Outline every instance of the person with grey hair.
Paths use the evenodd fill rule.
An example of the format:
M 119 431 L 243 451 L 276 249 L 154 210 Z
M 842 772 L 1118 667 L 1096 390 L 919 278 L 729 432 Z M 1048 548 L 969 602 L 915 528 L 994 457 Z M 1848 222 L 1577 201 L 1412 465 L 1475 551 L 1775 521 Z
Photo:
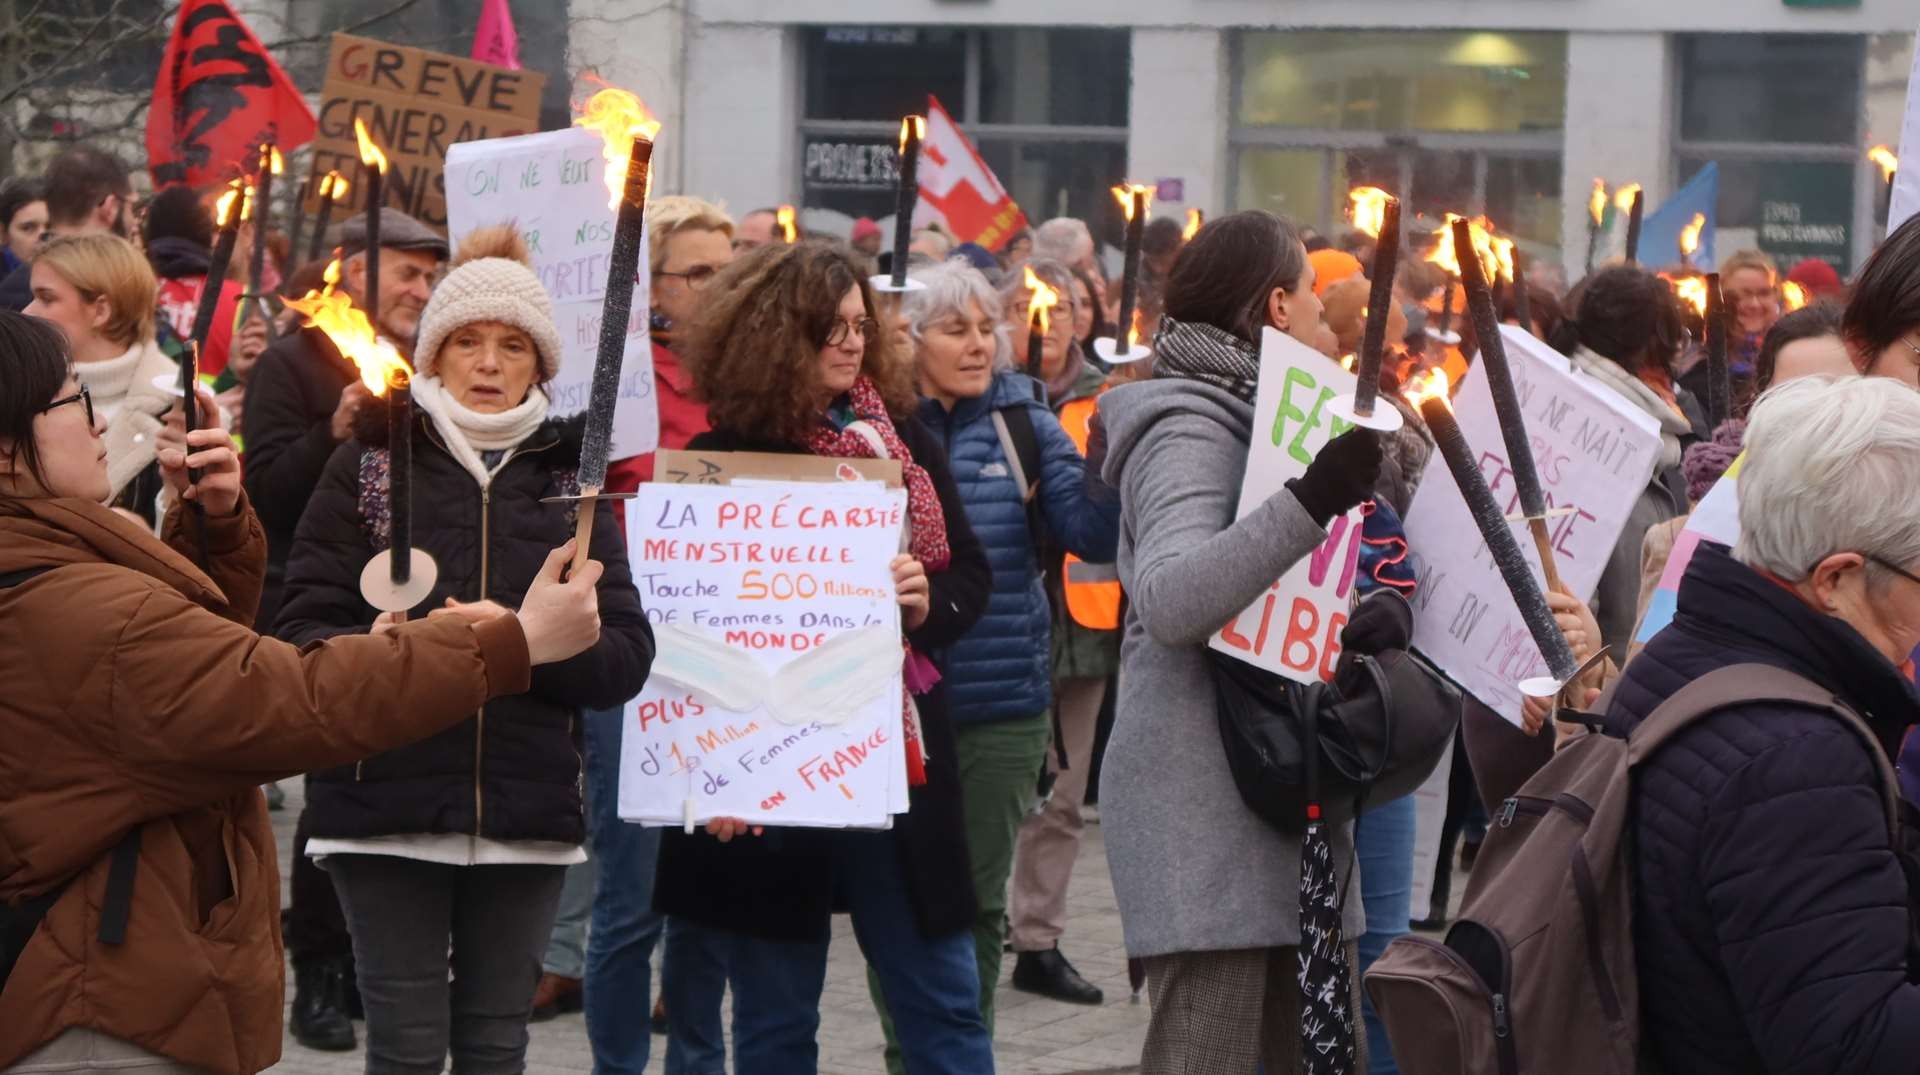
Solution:
M 1093 269 L 1096 261 L 1096 244 L 1086 223 L 1078 218 L 1058 217 L 1044 222 L 1034 233 L 1031 259 L 1057 261 L 1072 269 Z
M 990 1032 L 1002 959 L 1007 893 L 1016 833 L 1033 797 L 1035 781 L 1051 738 L 1051 613 L 1043 576 L 1049 560 L 1041 548 L 1059 546 L 1093 562 L 1110 562 L 1115 554 L 1119 505 L 1098 481 L 1088 483 L 1081 453 L 1046 406 L 1035 381 L 1011 368 L 1012 353 L 997 294 L 980 271 L 953 260 L 913 274 L 925 288 L 908 294 L 904 307 L 922 399 L 917 417 L 945 446 L 968 521 L 988 553 L 994 583 L 986 612 L 974 627 L 948 648 L 944 683 L 956 727 L 967 840 L 978 912 L 973 930 L 981 987 L 980 1008 Z M 894 1072 L 905 1070 L 889 1023 L 887 1063 Z M 874 982 L 873 1001 L 884 1013 L 885 1001 Z
M 1877 741 L 1872 744 L 1826 709 L 1760 697 L 1716 710 L 1678 732 L 1636 768 L 1630 815 L 1642 1045 L 1662 1070 L 1698 1073 L 1910 1071 L 1920 1051 L 1920 989 L 1909 969 L 1916 954 L 1914 864 L 1890 832 L 1879 772 L 1897 752 L 1917 710 L 1909 657 L 1920 644 L 1920 518 L 1910 508 L 1920 488 L 1920 395 L 1880 379 L 1812 377 L 1780 386 L 1762 397 L 1750 416 L 1738 485 L 1741 534 L 1734 548 L 1702 543 L 1682 578 L 1676 616 L 1626 668 L 1610 702 L 1608 717 L 1632 728 L 1689 683 L 1720 668 L 1758 663 L 1793 672 L 1861 715 Z

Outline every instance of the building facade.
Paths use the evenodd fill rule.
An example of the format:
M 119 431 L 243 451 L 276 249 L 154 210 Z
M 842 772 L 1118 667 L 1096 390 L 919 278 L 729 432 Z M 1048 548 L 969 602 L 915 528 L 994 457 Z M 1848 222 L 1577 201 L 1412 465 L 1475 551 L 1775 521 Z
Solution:
M 1126 178 L 1156 186 L 1156 214 L 1267 208 L 1322 230 L 1338 231 L 1347 188 L 1369 182 L 1396 192 L 1418 213 L 1484 212 L 1542 260 L 1577 274 L 1587 249 L 1587 196 L 1594 178 L 1644 184 L 1652 207 L 1709 162 L 1719 165 L 1718 252 L 1756 245 L 1788 261 L 1819 255 L 1848 272 L 1879 237 L 1880 179 L 1865 147 L 1897 141 L 1920 9 L 1910 0 L 1188 0 L 1156 4 L 1118 0 L 571 0 L 566 63 L 636 89 L 668 123 L 658 174 L 669 187 L 723 199 L 736 210 L 783 203 L 803 205 L 808 225 L 836 231 L 858 216 L 888 217 L 897 118 L 936 96 L 1032 220 L 1077 214 L 1111 240 L 1122 224 L 1106 188 Z

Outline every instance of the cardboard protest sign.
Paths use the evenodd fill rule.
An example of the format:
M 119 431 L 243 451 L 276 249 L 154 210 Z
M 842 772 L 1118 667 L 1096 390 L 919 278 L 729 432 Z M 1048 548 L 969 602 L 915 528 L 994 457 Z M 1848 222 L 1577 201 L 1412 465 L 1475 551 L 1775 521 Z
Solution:
M 597 351 L 615 218 L 609 205 L 601 138 L 587 130 L 571 128 L 510 138 L 457 143 L 449 149 L 446 161 L 448 228 L 453 245 L 477 227 L 512 222 L 525 235 L 535 269 L 554 304 L 554 317 L 563 345 L 560 375 L 547 386 L 554 415 L 582 412 L 587 406 Z M 649 297 L 646 274 L 636 277 L 612 439 L 612 458 L 619 459 L 652 451 L 658 444 L 658 417 L 648 325 Z M 647 265 L 646 239 L 643 234 L 640 265 Z
M 1574 372 L 1565 358 L 1517 327 L 1501 326 L 1515 386 L 1523 410 L 1550 516 L 1548 524 L 1559 574 L 1572 593 L 1591 598 L 1631 510 L 1653 473 L 1661 444 L 1656 422 L 1590 377 Z M 1414 645 L 1448 676 L 1496 713 L 1518 724 L 1522 700 L 1516 684 L 1545 672 L 1544 662 L 1443 459 L 1434 454 L 1404 521 L 1416 576 Z M 1493 494 L 1516 521 L 1520 509 L 1490 391 L 1479 365 L 1473 366 L 1452 402 L 1459 422 L 1475 451 Z M 1518 544 L 1539 578 L 1539 556 L 1531 539 Z
M 798 481 L 877 481 L 895 489 L 902 485 L 902 466 L 897 460 L 841 458 L 773 453 L 735 452 L 708 452 L 690 449 L 660 451 L 656 457 L 656 480 L 664 483 L 726 485 L 736 478 L 768 479 Z
M 737 486 L 646 483 L 628 507 L 627 528 L 632 573 L 656 635 L 658 652 L 646 689 L 626 707 L 618 813 L 624 819 L 665 826 L 733 816 L 761 824 L 831 827 L 883 827 L 907 806 L 900 623 L 891 571 L 906 513 L 905 491 L 864 482 L 758 482 Z
M 454 56 L 338 33 L 332 37 L 311 175 L 321 176 L 334 169 L 350 180 L 348 206 L 336 206 L 336 216 L 348 216 L 364 208 L 364 183 L 356 180 L 361 168 L 353 121 L 361 117 L 391 164 L 384 185 L 384 202 L 438 229 L 448 225 L 442 166 L 453 144 L 535 132 L 546 75 L 537 72 L 512 70 Z M 317 188 L 310 181 L 305 192 L 305 213 L 318 212 Z
M 1339 639 L 1351 602 L 1361 537 L 1361 514 L 1358 508 L 1332 520 L 1325 542 L 1272 584 L 1267 593 L 1225 626 L 1210 642 L 1213 649 L 1299 682 L 1331 681 L 1339 652 Z M 1239 519 L 1251 514 L 1291 479 L 1300 476 L 1328 441 L 1351 427 L 1328 413 L 1327 404 L 1339 395 L 1353 393 L 1357 379 L 1339 364 L 1286 335 L 1269 328 L 1263 331 L 1259 385 L 1255 404 L 1253 432 L 1238 509 Z

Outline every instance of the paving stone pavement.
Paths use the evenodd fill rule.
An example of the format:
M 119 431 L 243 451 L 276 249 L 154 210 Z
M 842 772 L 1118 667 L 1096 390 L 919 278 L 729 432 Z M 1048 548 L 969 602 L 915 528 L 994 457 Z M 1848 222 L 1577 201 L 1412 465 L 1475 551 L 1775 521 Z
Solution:
M 1148 1019 L 1146 1000 L 1130 1002 L 1120 921 L 1111 886 L 1100 828 L 1090 824 L 1069 891 L 1069 928 L 1063 946 L 1081 972 L 1106 992 L 1106 1002 L 1098 1008 L 1065 1004 L 1012 990 L 1009 980 L 1014 960 L 1007 956 L 997 997 L 995 1053 L 998 1075 L 1115 1075 L 1136 1071 Z M 863 962 L 846 916 L 836 916 L 821 1010 L 819 1071 L 824 1075 L 884 1075 L 881 1031 L 868 994 Z M 532 1075 L 578 1075 L 593 1067 L 582 1015 L 574 1014 L 532 1026 L 527 1070 Z M 288 1034 L 276 1075 L 358 1075 L 363 1070 L 364 1052 L 325 1053 L 304 1049 Z M 282 782 L 287 795 L 285 808 L 273 814 L 284 889 L 293 831 L 302 796 L 298 779 Z M 662 1073 L 666 1039 L 655 1036 L 648 1073 Z

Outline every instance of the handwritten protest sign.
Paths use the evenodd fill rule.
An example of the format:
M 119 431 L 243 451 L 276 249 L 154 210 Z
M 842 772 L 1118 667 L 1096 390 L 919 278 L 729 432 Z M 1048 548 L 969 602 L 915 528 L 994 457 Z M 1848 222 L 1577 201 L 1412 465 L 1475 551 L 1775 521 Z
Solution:
M 1218 632 L 1209 643 L 1214 649 L 1299 682 L 1331 681 L 1339 652 L 1338 637 L 1348 618 L 1361 537 L 1361 513 L 1356 509 L 1332 521 L 1325 542 L 1272 584 L 1267 593 Z M 1259 385 L 1255 405 L 1253 435 L 1240 496 L 1238 518 L 1252 514 L 1289 480 L 1305 473 L 1308 465 L 1329 440 L 1351 427 L 1326 411 L 1331 399 L 1353 392 L 1357 379 L 1337 363 L 1288 336 L 1269 328 L 1263 332 Z
M 618 815 L 642 823 L 675 825 L 729 816 L 767 824 L 832 827 L 883 827 L 907 808 L 900 627 L 891 570 L 906 512 L 904 491 L 863 482 L 761 482 L 734 486 L 646 483 L 627 508 L 632 572 L 656 635 L 658 652 L 647 687 L 626 708 Z
M 442 164 L 454 144 L 537 131 L 539 107 L 547 76 L 539 72 L 508 69 L 453 56 L 336 32 L 332 40 L 319 111 L 312 175 L 323 176 L 331 169 L 350 179 L 349 200 L 355 213 L 363 208 L 365 184 L 356 180 L 361 168 L 353 120 L 360 117 L 392 164 L 384 185 L 384 202 L 438 229 L 448 224 Z M 304 194 L 307 214 L 319 211 L 316 185 L 310 182 Z M 350 215 L 343 205 L 335 207 L 336 215 Z
M 696 449 L 661 450 L 656 457 L 656 479 L 662 483 L 724 485 L 739 477 L 799 481 L 877 481 L 896 488 L 902 485 L 902 466 L 897 460 L 828 457 L 774 453 L 700 451 Z
M 477 227 L 511 222 L 525 234 L 536 271 L 551 298 L 563 348 L 560 375 L 547 386 L 553 414 L 564 416 L 587 408 L 598 341 L 615 216 L 608 202 L 600 137 L 578 128 L 507 138 L 458 143 L 449 149 L 446 165 L 449 233 L 454 243 Z M 652 451 L 658 443 L 658 417 L 648 325 L 649 295 L 645 273 L 636 278 L 612 442 L 612 457 L 618 459 Z M 642 235 L 641 265 L 647 265 L 646 238 Z
M 1588 376 L 1572 371 L 1566 359 L 1523 331 L 1503 325 L 1507 353 L 1550 514 L 1549 531 L 1560 576 L 1571 591 L 1586 598 L 1592 595 L 1632 508 L 1651 477 L 1661 444 L 1655 421 Z M 1414 645 L 1447 675 L 1499 715 L 1519 723 L 1521 710 L 1520 680 L 1546 674 L 1545 665 L 1444 461 L 1435 453 L 1404 520 L 1416 575 Z M 1512 517 L 1521 510 L 1487 382 L 1477 365 L 1471 368 L 1454 401 L 1455 412 L 1495 496 Z M 1520 547 L 1539 578 L 1538 554 L 1531 540 L 1521 540 Z

